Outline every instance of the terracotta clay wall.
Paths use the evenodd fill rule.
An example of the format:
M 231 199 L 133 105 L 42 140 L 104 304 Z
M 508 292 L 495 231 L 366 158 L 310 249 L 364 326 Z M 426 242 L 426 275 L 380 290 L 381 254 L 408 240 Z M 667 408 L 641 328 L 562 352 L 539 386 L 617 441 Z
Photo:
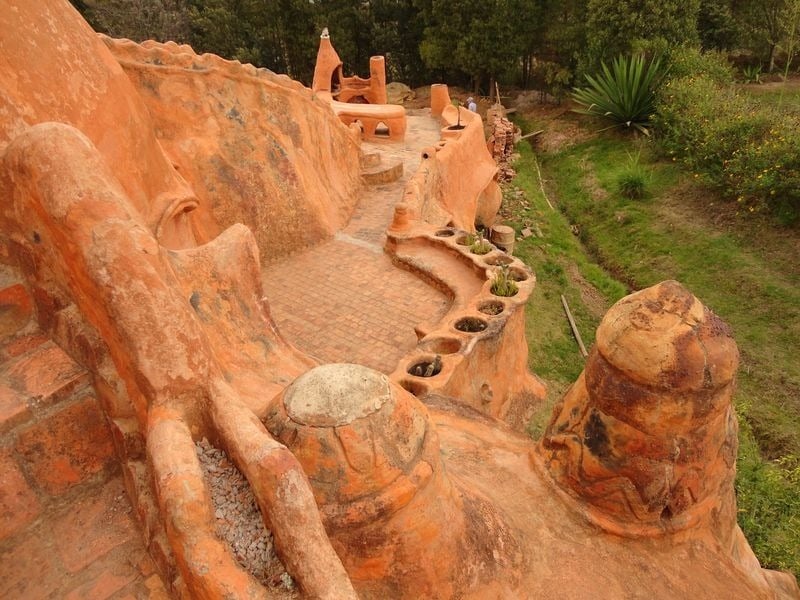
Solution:
M 495 178 L 497 167 L 486 147 L 481 118 L 477 114 L 450 106 L 445 106 L 442 116 L 443 123 L 442 138 L 434 147 L 426 148 L 423 152 L 423 160 L 417 172 L 407 185 L 403 200 L 418 218 L 435 226 L 450 225 L 468 231 L 474 231 L 476 224 L 490 226 L 501 203 L 501 193 Z M 461 124 L 465 126 L 462 130 L 451 130 L 446 127 L 458 123 L 458 109 L 461 113 Z
M 237 222 L 246 224 L 256 235 L 262 261 L 270 261 L 329 237 L 349 219 L 360 185 L 358 136 L 337 120 L 328 105 L 314 99 L 311 90 L 284 76 L 210 55 L 197 56 L 188 46 L 147 42 L 142 46 L 126 40 L 103 39 L 132 81 L 153 118 L 157 138 L 171 160 L 193 188 L 200 202 L 208 205 L 216 222 L 223 229 Z

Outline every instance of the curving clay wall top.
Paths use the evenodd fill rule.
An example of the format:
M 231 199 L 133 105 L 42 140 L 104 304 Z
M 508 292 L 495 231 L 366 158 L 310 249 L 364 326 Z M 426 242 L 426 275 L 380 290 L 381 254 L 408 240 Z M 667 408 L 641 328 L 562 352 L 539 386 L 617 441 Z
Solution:
M 263 261 L 270 261 L 329 237 L 349 219 L 360 185 L 358 136 L 340 123 L 327 104 L 314 100 L 312 91 L 287 77 L 210 55 L 196 55 L 189 46 L 148 42 L 141 45 L 125 40 L 102 39 L 122 66 L 150 112 L 159 142 L 180 172 L 192 186 L 201 203 L 207 205 L 220 229 L 241 222 L 254 231 Z

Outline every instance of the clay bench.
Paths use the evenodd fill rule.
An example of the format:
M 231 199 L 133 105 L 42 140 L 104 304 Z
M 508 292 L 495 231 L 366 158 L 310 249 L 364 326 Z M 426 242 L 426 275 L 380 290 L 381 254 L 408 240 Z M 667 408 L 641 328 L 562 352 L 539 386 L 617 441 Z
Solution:
M 397 141 L 403 141 L 406 128 L 406 112 L 402 106 L 386 104 L 359 104 L 331 101 L 331 105 L 336 115 L 347 125 L 358 121 L 362 128 L 364 139 L 371 140 L 387 137 L 376 132 L 378 125 L 382 123 L 388 128 L 388 138 Z

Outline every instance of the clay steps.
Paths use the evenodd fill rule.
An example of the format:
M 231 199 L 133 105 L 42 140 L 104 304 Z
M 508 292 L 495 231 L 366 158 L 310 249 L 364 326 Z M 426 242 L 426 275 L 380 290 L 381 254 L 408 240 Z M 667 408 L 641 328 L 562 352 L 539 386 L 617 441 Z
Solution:
M 390 162 L 385 164 L 382 160 L 378 165 L 372 167 L 362 168 L 361 175 L 366 185 L 378 185 L 390 183 L 396 181 L 402 177 L 404 165 L 402 160 L 398 159 L 394 159 Z
M 362 169 L 372 168 L 380 165 L 382 161 L 381 152 L 362 152 L 360 156 L 360 165 Z
M 0 267 L 0 341 L 0 531 L 0 597 L 15 598 L 53 597 L 76 598 L 98 597 L 124 591 L 137 598 L 167 598 L 165 589 L 139 535 L 121 476 L 110 429 L 93 389 L 90 374 L 38 328 L 28 292 L 7 267 Z

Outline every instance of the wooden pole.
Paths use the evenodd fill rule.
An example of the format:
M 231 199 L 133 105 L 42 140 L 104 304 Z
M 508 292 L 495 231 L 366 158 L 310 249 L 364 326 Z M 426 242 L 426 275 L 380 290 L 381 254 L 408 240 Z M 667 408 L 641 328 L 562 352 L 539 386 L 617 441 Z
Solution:
M 552 204 L 547 196 L 543 183 L 542 177 L 537 158 L 534 153 L 534 163 L 536 167 L 538 177 L 540 186 L 543 196 L 551 210 L 555 210 Z
M 578 344 L 581 355 L 585 358 L 588 357 L 588 353 L 583 342 L 570 310 L 565 296 L 562 293 L 561 298 L 562 304 L 564 309 L 574 336 Z

